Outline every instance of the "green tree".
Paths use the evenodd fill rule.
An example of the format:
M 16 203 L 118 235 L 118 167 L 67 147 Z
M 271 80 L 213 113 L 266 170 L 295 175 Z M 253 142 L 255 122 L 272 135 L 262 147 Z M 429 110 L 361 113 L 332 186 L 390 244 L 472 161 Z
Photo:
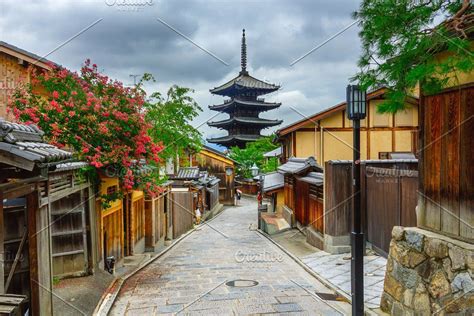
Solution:
M 263 173 L 274 171 L 278 168 L 278 159 L 274 157 L 265 162 L 264 155 L 267 152 L 275 149 L 279 146 L 272 143 L 273 136 L 266 136 L 268 137 L 263 137 L 253 142 L 247 143 L 245 148 L 232 147 L 228 156 L 238 162 L 237 173 L 246 178 L 250 178 L 252 177 L 250 169 L 255 163 Z
M 202 109 L 190 95 L 194 90 L 184 87 L 173 85 L 168 91 L 165 98 L 158 92 L 153 93 L 150 100 L 145 104 L 146 112 L 146 120 L 152 125 L 148 132 L 152 139 L 160 140 L 165 147 L 160 156 L 166 159 L 172 158 L 174 160 L 177 155 L 183 156 L 186 150 L 199 151 L 202 145 L 202 136 L 200 132 L 191 125 L 191 121 L 198 116 Z
M 386 101 L 379 108 L 379 112 L 395 112 L 404 108 L 404 98 L 419 84 L 424 93 L 430 94 L 438 91 L 449 82 L 457 79 L 451 75 L 455 72 L 471 72 L 474 68 L 474 59 L 469 34 L 472 30 L 474 19 L 473 5 L 467 0 L 462 1 L 446 0 L 363 0 L 358 12 L 354 13 L 354 17 L 360 20 L 361 29 L 360 34 L 363 50 L 359 63 L 361 70 L 353 79 L 357 80 L 365 88 L 375 88 L 386 85 L 391 90 Z M 448 51 L 448 57 L 442 60 L 436 59 L 436 54 L 441 51 Z

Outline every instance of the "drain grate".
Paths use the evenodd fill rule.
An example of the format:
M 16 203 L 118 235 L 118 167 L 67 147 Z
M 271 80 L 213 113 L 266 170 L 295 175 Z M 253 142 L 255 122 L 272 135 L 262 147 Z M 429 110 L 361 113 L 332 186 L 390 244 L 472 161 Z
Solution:
M 233 280 L 226 283 L 227 286 L 232 287 L 250 287 L 257 286 L 259 283 L 257 281 L 253 280 L 248 280 L 240 279 L 238 280 Z
M 347 299 L 340 295 L 332 293 L 327 293 L 315 292 L 316 295 L 322 299 L 328 301 L 343 301 L 347 302 Z

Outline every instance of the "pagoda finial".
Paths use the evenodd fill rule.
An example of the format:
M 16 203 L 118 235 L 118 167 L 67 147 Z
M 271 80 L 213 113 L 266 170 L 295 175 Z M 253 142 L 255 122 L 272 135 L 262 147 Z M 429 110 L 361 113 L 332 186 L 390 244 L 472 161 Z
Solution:
M 243 29 L 242 31 L 242 35 L 241 54 L 241 74 L 248 74 L 247 69 L 246 71 L 247 61 L 246 40 L 245 37 L 245 29 Z

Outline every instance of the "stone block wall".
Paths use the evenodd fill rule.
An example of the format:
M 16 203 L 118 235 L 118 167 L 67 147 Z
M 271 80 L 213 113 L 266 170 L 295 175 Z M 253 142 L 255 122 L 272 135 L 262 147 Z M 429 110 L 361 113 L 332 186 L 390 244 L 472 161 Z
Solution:
M 397 226 L 393 228 L 384 286 L 384 290 L 381 301 L 381 309 L 385 312 L 395 315 L 447 315 L 451 314 L 462 315 L 474 315 L 474 245 L 418 228 L 406 228 Z

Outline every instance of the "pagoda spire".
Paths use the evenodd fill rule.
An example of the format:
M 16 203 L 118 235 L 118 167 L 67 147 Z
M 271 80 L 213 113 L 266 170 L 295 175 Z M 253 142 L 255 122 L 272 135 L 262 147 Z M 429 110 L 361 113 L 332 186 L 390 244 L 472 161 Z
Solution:
M 222 145 L 228 147 L 237 146 L 244 149 L 248 142 L 252 142 L 262 137 L 261 132 L 264 129 L 281 124 L 283 120 L 275 119 L 276 120 L 260 118 L 258 114 L 280 107 L 281 103 L 271 103 L 265 102 L 261 96 L 279 90 L 280 86 L 268 83 L 253 77 L 249 75 L 247 68 L 247 50 L 245 34 L 245 29 L 243 29 L 241 43 L 241 69 L 238 76 L 223 84 L 210 90 L 210 93 L 226 97 L 230 97 L 230 100 L 225 100 L 223 104 L 208 107 L 212 110 L 228 114 L 229 118 L 223 120 L 211 122 L 207 122 L 208 126 L 218 128 L 227 131 L 227 136 L 206 139 L 208 142 Z
M 245 29 L 243 29 L 242 31 L 242 35 L 241 54 L 241 69 L 240 74 L 248 74 L 246 67 L 247 65 L 247 57 L 245 33 Z

